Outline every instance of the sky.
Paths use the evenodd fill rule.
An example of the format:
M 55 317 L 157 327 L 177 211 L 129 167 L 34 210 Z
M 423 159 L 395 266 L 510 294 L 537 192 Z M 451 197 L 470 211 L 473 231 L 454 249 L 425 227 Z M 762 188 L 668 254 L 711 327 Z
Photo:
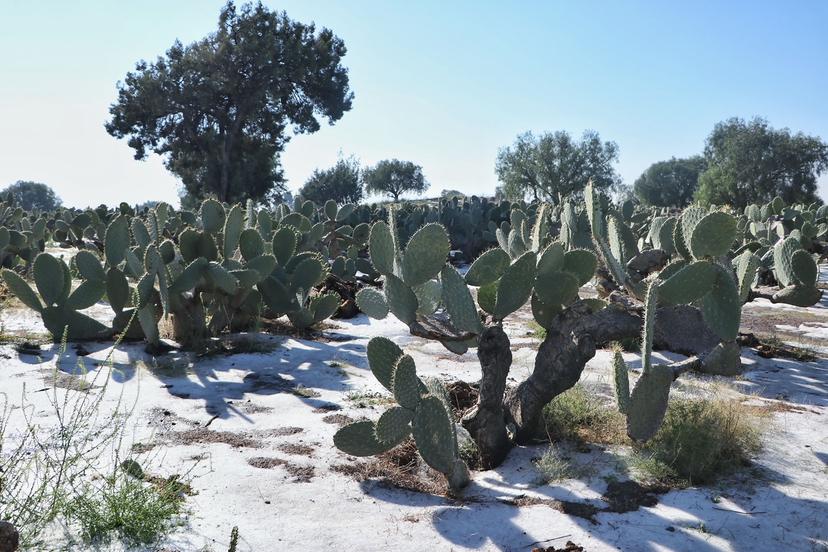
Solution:
M 498 149 L 510 144 L 520 132 L 566 130 L 577 135 L 590 128 L 620 145 L 619 173 L 629 185 L 653 162 L 700 153 L 715 123 L 730 117 L 765 116 L 772 125 L 828 138 L 828 2 L 803 0 L 795 2 L 733 1 L 664 2 L 608 1 L 553 2 L 435 1 L 334 1 L 289 0 L 264 4 L 287 12 L 290 18 L 330 28 L 345 42 L 354 106 L 335 125 L 292 138 L 281 158 L 289 188 L 297 190 L 315 168 L 334 165 L 339 155 L 355 155 L 368 166 L 388 157 L 409 160 L 421 165 L 434 195 L 444 189 L 491 195 L 497 183 L 494 166 Z M 157 156 L 138 162 L 124 140 L 115 140 L 103 128 L 117 91 L 116 84 L 141 59 L 154 60 L 178 39 L 189 44 L 214 30 L 223 0 L 143 0 L 139 2 L 40 0 L 33 2 L 0 0 L 0 188 L 21 179 L 48 183 L 69 206 L 162 200 L 177 204 L 179 183 Z M 828 178 L 822 176 L 819 193 L 828 201 Z

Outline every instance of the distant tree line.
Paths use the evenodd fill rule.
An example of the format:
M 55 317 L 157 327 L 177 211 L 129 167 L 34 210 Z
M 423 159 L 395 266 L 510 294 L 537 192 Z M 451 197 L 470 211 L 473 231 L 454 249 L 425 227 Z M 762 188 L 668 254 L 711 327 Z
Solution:
M 582 191 L 590 179 L 596 188 L 621 194 L 630 193 L 644 204 L 667 207 L 683 207 L 695 201 L 705 204 L 731 205 L 739 209 L 753 202 L 767 202 L 779 195 L 787 204 L 822 202 L 817 194 L 817 179 L 828 167 L 828 144 L 820 138 L 771 127 L 766 120 L 758 117 L 748 121 L 736 117 L 717 123 L 708 138 L 702 154 L 684 158 L 673 158 L 652 164 L 634 183 L 631 190 L 625 188 L 613 166 L 618 160 L 618 146 L 612 141 L 601 141 L 597 132 L 587 130 L 580 140 L 573 139 L 565 130 L 538 136 L 528 133 L 519 135 L 513 144 L 499 151 L 495 168 L 504 196 L 511 199 L 526 198 L 559 201 L 562 197 Z
M 367 194 L 385 195 L 397 202 L 403 194 L 409 193 L 420 194 L 426 191 L 429 185 L 423 174 L 422 167 L 411 162 L 394 159 L 381 161 L 372 167 L 361 168 L 359 162 L 353 157 L 338 160 L 334 166 L 327 169 L 316 169 L 299 192 L 300 198 L 312 200 L 317 203 L 323 203 L 329 199 L 333 199 L 339 203 L 357 203 Z

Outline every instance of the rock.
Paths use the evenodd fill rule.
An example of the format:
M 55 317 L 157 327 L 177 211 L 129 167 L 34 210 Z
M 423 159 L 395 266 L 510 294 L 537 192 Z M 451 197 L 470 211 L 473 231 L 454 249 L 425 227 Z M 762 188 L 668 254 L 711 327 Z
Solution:
M 15 527 L 11 523 L 4 521 L 0 521 L 0 552 L 14 552 L 18 549 L 19 543 L 19 533 Z
M 691 305 L 678 305 L 674 306 L 658 308 L 654 338 L 654 349 L 659 350 L 665 350 L 689 356 L 706 352 L 717 346 L 720 340 L 709 328 L 704 322 L 701 311 Z

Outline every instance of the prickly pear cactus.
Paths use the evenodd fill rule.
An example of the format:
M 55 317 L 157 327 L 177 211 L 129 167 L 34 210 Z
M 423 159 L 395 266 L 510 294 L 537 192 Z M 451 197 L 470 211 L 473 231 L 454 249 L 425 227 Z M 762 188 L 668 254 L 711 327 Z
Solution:
M 367 353 L 370 367 L 378 381 L 392 393 L 399 406 L 395 406 L 384 412 L 376 422 L 364 421 L 351 424 L 340 429 L 334 436 L 334 444 L 342 451 L 355 456 L 372 456 L 390 450 L 412 435 L 421 456 L 428 465 L 445 475 L 451 489 L 456 491 L 466 486 L 469 480 L 468 469 L 459 454 L 455 424 L 441 396 L 445 392 L 434 394 L 418 377 L 413 359 L 387 338 L 377 337 L 369 342 Z

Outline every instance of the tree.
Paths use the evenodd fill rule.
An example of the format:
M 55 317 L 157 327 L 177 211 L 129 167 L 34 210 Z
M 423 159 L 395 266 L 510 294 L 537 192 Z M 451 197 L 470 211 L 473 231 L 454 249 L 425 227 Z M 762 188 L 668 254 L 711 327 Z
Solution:
M 345 159 L 339 159 L 333 167 L 321 170 L 316 169 L 299 192 L 300 196 L 304 199 L 313 201 L 319 205 L 330 199 L 335 200 L 338 204 L 353 203 L 358 203 L 364 196 L 361 179 L 361 169 L 357 159 L 352 157 Z
M 422 167 L 411 162 L 394 159 L 381 161 L 373 167 L 364 170 L 363 178 L 366 193 L 386 194 L 392 197 L 393 201 L 397 202 L 401 194 L 408 192 L 421 194 L 430 187 L 422 172 Z
M 164 157 L 166 167 L 182 180 L 185 194 L 199 198 L 211 194 L 223 201 L 264 198 L 270 191 L 284 190 L 284 182 L 279 157 L 289 139 L 288 130 L 298 133 L 313 133 L 321 127 L 318 117 L 324 117 L 332 124 L 351 108 L 353 95 L 349 90 L 348 71 L 340 63 L 346 52 L 345 44 L 329 30 L 293 21 L 286 14 L 269 10 L 260 3 L 243 5 L 238 11 L 231 0 L 221 9 L 217 31 L 186 47 L 177 40 L 164 56 L 151 63 L 141 60 L 118 86 L 118 99 L 110 108 L 111 120 L 106 123 L 106 130 L 115 138 L 126 138 L 137 159 L 144 159 L 151 151 Z
M 707 139 L 705 153 L 708 168 L 700 175 L 696 199 L 705 204 L 729 204 L 741 209 L 749 203 L 768 202 L 778 195 L 789 204 L 820 201 L 816 193 L 818 176 L 828 167 L 828 145 L 818 137 L 808 136 L 800 132 L 793 134 L 786 128 L 774 130 L 765 119 L 757 117 L 748 122 L 737 117 L 717 124 Z
M 39 209 L 45 211 L 51 211 L 56 209 L 62 205 L 62 201 L 48 185 L 36 182 L 20 180 L 0 191 L 0 200 L 20 206 L 25 210 Z
M 706 169 L 706 163 L 704 157 L 698 155 L 687 158 L 671 158 L 670 160 L 657 162 L 651 165 L 634 183 L 634 194 L 643 204 L 664 207 L 683 207 L 691 203 L 698 185 L 699 175 Z
M 591 178 L 596 189 L 618 190 L 622 180 L 613 167 L 618 159 L 618 145 L 610 141 L 602 142 L 596 131 L 584 131 L 581 140 L 574 140 L 566 130 L 535 136 L 530 132 L 519 135 L 512 146 L 502 148 L 498 153 L 495 171 L 507 197 L 514 199 L 522 199 L 529 194 L 534 199 L 543 199 L 561 201 L 564 196 L 582 191 Z

